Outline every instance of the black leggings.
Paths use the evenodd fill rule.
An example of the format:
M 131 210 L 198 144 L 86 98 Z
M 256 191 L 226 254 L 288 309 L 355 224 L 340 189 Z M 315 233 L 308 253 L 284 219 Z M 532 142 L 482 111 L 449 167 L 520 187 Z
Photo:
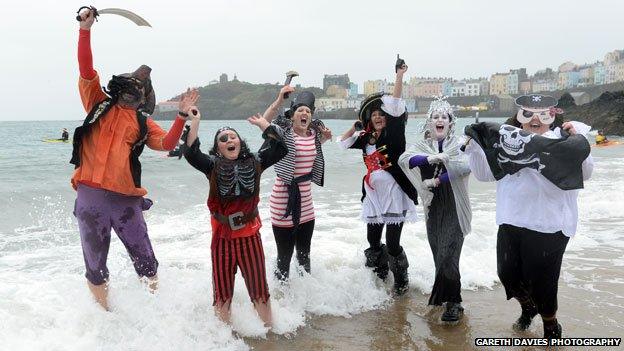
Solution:
M 400 245 L 400 241 L 403 223 L 402 222 L 398 224 L 388 224 L 386 231 L 386 243 L 389 255 L 396 256 L 401 253 L 402 249 Z M 367 239 L 369 243 L 372 248 L 376 248 L 380 247 L 381 243 L 382 232 L 385 224 L 367 224 Z
M 286 280 L 289 276 L 289 268 L 294 249 L 296 246 L 297 260 L 299 265 L 303 267 L 306 272 L 310 273 L 310 248 L 312 235 L 314 230 L 315 220 L 300 224 L 298 228 L 290 227 L 286 228 L 282 227 L 273 226 L 273 231 L 277 248 L 277 265 L 275 273 L 276 277 L 281 280 Z

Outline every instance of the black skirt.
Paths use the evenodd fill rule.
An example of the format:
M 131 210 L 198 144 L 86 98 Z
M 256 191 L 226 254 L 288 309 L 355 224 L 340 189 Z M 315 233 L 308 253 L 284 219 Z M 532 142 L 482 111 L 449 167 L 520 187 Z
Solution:
M 428 305 L 441 305 L 445 302 L 462 302 L 459 266 L 459 261 L 464 239 L 458 219 L 451 183 L 443 183 L 432 189 L 434 195 L 430 205 L 426 225 L 428 239 L 433 255 L 435 266 L 435 279 Z

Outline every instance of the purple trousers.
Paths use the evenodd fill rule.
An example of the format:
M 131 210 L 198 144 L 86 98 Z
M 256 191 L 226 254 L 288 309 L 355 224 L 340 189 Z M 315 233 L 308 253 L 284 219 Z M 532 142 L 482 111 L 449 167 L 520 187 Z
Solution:
M 155 257 L 147 231 L 147 227 L 142 212 L 151 206 L 151 200 L 136 196 L 129 196 L 80 184 L 77 190 L 77 198 L 75 203 L 74 214 L 78 221 L 82 247 L 86 270 L 86 277 L 93 285 L 100 285 L 108 281 L 109 273 L 106 265 L 111 235 L 111 227 L 116 232 L 129 254 L 138 275 L 142 277 L 153 277 L 157 272 L 158 262 Z

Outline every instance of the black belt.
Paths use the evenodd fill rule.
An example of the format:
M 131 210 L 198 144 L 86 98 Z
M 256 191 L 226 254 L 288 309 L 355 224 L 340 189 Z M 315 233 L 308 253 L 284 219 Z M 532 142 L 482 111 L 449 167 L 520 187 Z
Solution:
M 299 225 L 301 214 L 301 196 L 298 184 L 302 182 L 312 180 L 312 173 L 309 173 L 292 179 L 290 184 L 287 185 L 288 193 L 288 200 L 286 210 L 284 216 L 281 218 L 285 218 L 292 214 L 292 221 L 295 228 Z
M 246 224 L 250 222 L 257 217 L 259 213 L 256 207 L 252 212 L 244 213 L 241 211 L 233 213 L 227 216 L 219 213 L 212 213 L 212 216 L 218 221 L 223 224 L 229 225 L 232 230 L 237 230 L 243 228 Z

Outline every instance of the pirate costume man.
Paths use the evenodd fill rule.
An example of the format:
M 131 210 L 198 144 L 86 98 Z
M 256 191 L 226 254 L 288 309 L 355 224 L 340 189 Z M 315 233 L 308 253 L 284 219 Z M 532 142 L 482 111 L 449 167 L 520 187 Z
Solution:
M 315 97 L 313 93 L 308 91 L 302 91 L 291 102 L 289 110 L 283 115 L 278 116 L 273 122 L 284 130 L 285 142 L 288 148 L 288 154 L 275 165 L 276 177 L 270 198 L 271 220 L 278 253 L 275 275 L 281 281 L 288 279 L 291 259 L 295 249 L 298 264 L 308 273 L 310 273 L 310 248 L 315 222 L 315 217 L 311 189 L 312 182 L 322 187 L 324 183 L 324 160 L 321 144 L 331 138 L 331 133 L 319 119 L 312 119 L 315 108 Z M 273 118 L 284 100 L 284 95 L 293 89 L 286 85 L 280 92 L 276 100 L 267 110 L 263 117 L 270 122 Z
M 235 274 L 240 267 L 251 300 L 267 327 L 271 325 L 271 316 L 268 287 L 266 279 L 264 252 L 260 234 L 261 220 L 258 212 L 260 177 L 264 171 L 285 156 L 288 150 L 284 142 L 283 131 L 277 125 L 270 125 L 260 117 L 252 117 L 248 120 L 261 128 L 265 142 L 256 154 L 251 152 L 236 130 L 229 127 L 224 127 L 216 131 L 211 151 L 207 155 L 201 151 L 197 131 L 199 127 L 199 117 L 194 117 L 186 142 L 189 147 L 185 151 L 184 156 L 193 167 L 206 175 L 210 185 L 207 205 L 211 214 L 212 240 L 211 245 L 213 288 L 213 303 L 219 315 L 224 321 L 229 322 L 230 306 L 233 295 Z
M 516 330 L 527 330 L 534 316 L 541 314 L 545 338 L 561 338 L 562 329 L 556 318 L 558 283 L 563 255 L 569 239 L 576 233 L 578 217 L 577 197 L 584 180 L 590 179 L 593 169 L 593 160 L 590 154 L 590 146 L 584 135 L 590 130 L 589 126 L 576 122 L 557 123 L 563 111 L 557 108 L 557 100 L 549 96 L 536 94 L 517 98 L 518 111 L 511 123 L 521 125 L 522 129 L 506 124 L 480 123 L 467 126 L 465 132 L 471 138 L 465 148 L 472 172 L 479 181 L 497 181 L 497 202 L 496 221 L 499 226 L 497 238 L 497 249 L 498 275 L 506 291 L 507 299 L 516 298 L 521 305 L 522 314 L 514 324 Z
M 399 156 L 405 151 L 405 128 L 407 121 L 407 113 L 405 102 L 401 99 L 402 77 L 407 68 L 403 63 L 397 67 L 397 75 L 394 92 L 392 96 L 383 93 L 373 94 L 363 101 L 359 113 L 359 119 L 364 130 L 356 132 L 354 126 L 338 140 L 340 147 L 361 150 L 367 171 L 362 181 L 362 207 L 361 218 L 367 225 L 367 237 L 370 247 L 365 250 L 366 266 L 371 267 L 380 279 L 385 280 L 389 269 L 393 272 L 395 293 L 400 295 L 406 292 L 408 287 L 408 261 L 404 250 L 400 245 L 400 237 L 404 221 L 416 221 L 417 191 L 398 165 Z M 382 229 L 386 226 L 386 245 L 381 244 Z
M 154 111 L 155 97 L 150 78 L 150 67 L 143 65 L 134 72 L 115 76 L 110 80 L 104 92 L 100 85 L 100 78 L 94 69 L 90 43 L 90 31 L 94 18 L 89 10 L 81 15 L 78 49 L 78 58 L 80 75 L 78 86 L 83 106 L 88 114 L 82 125 L 75 129 L 71 162 L 76 168 L 71 179 L 72 186 L 77 192 L 74 214 L 78 221 L 88 284 L 95 298 L 104 308 L 108 309 L 107 297 L 108 293 L 107 282 L 110 275 L 106 265 L 112 227 L 128 250 L 138 276 L 147 278 L 151 290 L 158 284 L 156 275 L 158 264 L 153 251 L 142 212 L 151 206 L 151 200 L 142 198 L 148 193 L 141 185 L 141 165 L 139 159 L 145 145 L 154 150 L 170 150 L 174 148 L 181 134 L 185 121 L 182 117 L 177 117 L 168 133 L 148 116 Z M 196 100 L 198 95 L 182 99 L 180 106 L 188 106 Z
M 464 236 L 470 232 L 472 214 L 467 190 L 470 171 L 467 157 L 460 152 L 460 142 L 458 137 L 454 135 L 455 117 L 450 104 L 441 98 L 432 102 L 428 112 L 428 117 L 422 131 L 426 136 L 409 147 L 399 160 L 399 164 L 418 192 L 422 203 L 426 219 L 427 236 L 433 255 L 435 266 L 435 279 L 428 305 L 445 306 L 445 311 L 440 318 L 444 322 L 457 322 L 463 316 L 459 262 Z

